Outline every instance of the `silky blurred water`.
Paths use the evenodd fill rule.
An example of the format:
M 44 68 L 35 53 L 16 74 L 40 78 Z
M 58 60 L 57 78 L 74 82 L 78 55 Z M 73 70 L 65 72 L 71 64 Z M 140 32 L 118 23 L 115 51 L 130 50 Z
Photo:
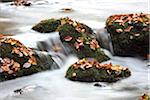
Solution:
M 110 52 L 106 51 L 111 58 L 110 62 L 114 64 L 119 64 L 124 66 L 128 66 L 132 73 L 131 77 L 115 83 L 109 84 L 101 82 L 105 87 L 95 87 L 93 83 L 87 83 L 73 82 L 68 80 L 64 78 L 67 68 L 72 64 L 78 60 L 75 56 L 71 55 L 68 56 L 61 54 L 62 60 L 58 59 L 61 61 L 56 60 L 57 62 L 61 62 L 61 69 L 53 71 L 49 71 L 40 73 L 25 77 L 20 78 L 13 80 L 0 83 L 0 100 L 61 100 L 120 100 L 137 100 L 139 96 L 143 94 L 144 92 L 148 92 L 150 88 L 150 74 L 149 76 L 150 68 L 146 65 L 146 61 L 136 58 L 128 57 L 121 57 L 111 56 Z M 113 14 L 130 13 L 148 13 L 149 0 L 34 0 L 32 7 L 22 7 L 10 6 L 9 3 L 0 3 L 0 33 L 10 34 L 14 34 L 13 38 L 15 38 L 19 40 L 27 46 L 33 48 L 38 48 L 37 44 L 42 42 L 51 43 L 50 39 L 51 40 L 55 40 L 59 39 L 58 33 L 54 32 L 49 34 L 41 34 L 31 30 L 31 27 L 38 22 L 43 19 L 52 18 L 69 17 L 73 19 L 84 23 L 91 27 L 100 34 L 102 32 L 99 30 L 103 30 L 105 26 L 105 21 L 107 17 Z M 20 88 L 28 86 L 31 87 L 31 91 L 28 91 L 20 95 L 13 93 L 14 90 Z M 73 8 L 72 12 L 67 13 L 62 11 L 62 8 Z

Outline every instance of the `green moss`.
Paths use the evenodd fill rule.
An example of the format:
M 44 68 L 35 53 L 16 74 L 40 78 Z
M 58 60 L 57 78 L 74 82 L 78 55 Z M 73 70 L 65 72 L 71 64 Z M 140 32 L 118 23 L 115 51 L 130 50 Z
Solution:
M 124 56 L 137 56 L 146 57 L 149 52 L 149 30 L 150 20 L 148 16 L 150 16 L 150 15 L 146 14 L 125 14 L 121 15 L 114 15 L 109 17 L 106 22 L 106 28 L 108 32 L 109 33 L 112 40 L 113 47 L 115 55 Z
M 63 26 L 59 27 L 58 31 L 59 31 L 60 38 L 62 42 L 65 42 L 64 38 L 67 36 L 75 37 L 72 39 L 72 43 L 73 42 L 76 40 L 74 39 L 83 35 L 81 34 L 74 28 L 75 27 L 69 24 L 64 24 Z
M 43 20 L 39 23 L 32 27 L 32 29 L 38 32 L 43 33 L 48 33 L 56 31 L 57 27 L 61 24 L 60 21 L 61 20 L 53 19 L 49 19 L 47 20 Z
M 98 62 L 88 61 L 86 58 L 85 60 L 81 60 L 78 62 L 69 67 L 69 68 L 66 73 L 65 77 L 73 81 L 90 82 L 99 82 L 97 81 L 106 82 L 115 82 L 123 78 L 129 77 L 131 74 L 131 72 L 126 68 L 123 69 L 123 67 L 121 70 L 117 70 L 111 69 L 111 67 L 115 67 L 117 66 L 113 66 L 109 64 L 104 66 L 105 65 L 99 65 L 99 67 L 97 67 L 99 63 Z

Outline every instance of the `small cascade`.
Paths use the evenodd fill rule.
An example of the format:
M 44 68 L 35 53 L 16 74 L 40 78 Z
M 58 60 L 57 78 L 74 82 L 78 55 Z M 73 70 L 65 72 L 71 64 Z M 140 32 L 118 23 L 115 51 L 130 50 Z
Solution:
M 101 47 L 108 50 L 113 54 L 114 54 L 112 42 L 109 34 L 106 29 L 102 28 L 104 29 L 100 29 L 96 30 L 95 34 L 96 33 L 95 35 L 97 39 L 98 40 L 100 45 L 101 45 Z
M 52 52 L 64 54 L 64 55 L 68 56 L 70 51 L 68 47 L 64 46 L 60 40 L 60 38 L 58 37 L 53 37 L 55 38 L 50 38 L 46 40 L 42 41 L 38 41 L 37 44 L 37 48 L 41 51 Z

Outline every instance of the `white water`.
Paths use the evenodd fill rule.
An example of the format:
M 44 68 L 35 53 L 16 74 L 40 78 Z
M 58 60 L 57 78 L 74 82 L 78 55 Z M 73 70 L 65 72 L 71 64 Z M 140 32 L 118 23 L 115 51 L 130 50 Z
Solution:
M 65 73 L 69 65 L 76 61 L 77 61 L 77 59 L 73 57 L 69 57 L 67 62 L 63 67 L 62 69 L 53 71 L 49 71 L 41 73 L 26 77 L 20 78 L 13 80 L 1 83 L 0 82 L 1 87 L 0 88 L 0 96 L 1 98 L 5 97 L 6 98 L 1 100 L 52 100 L 77 100 L 75 99 L 82 100 L 137 100 L 137 96 L 141 95 L 143 92 L 147 92 L 150 86 L 150 84 L 148 84 L 148 71 L 145 64 L 141 61 L 137 59 L 131 58 L 114 57 L 111 61 L 114 64 L 120 64 L 126 66 L 128 66 L 132 72 L 132 76 L 116 83 L 111 84 L 101 83 L 106 87 L 96 87 L 95 88 L 94 83 L 87 83 L 73 82 L 68 80 L 64 78 Z M 12 91 L 25 86 L 35 86 L 34 88 L 30 88 L 34 90 L 32 91 L 26 92 L 21 95 L 12 93 L 14 92 Z
M 101 83 L 106 87 L 95 87 L 93 83 L 87 83 L 73 82 L 66 79 L 64 77 L 67 68 L 77 60 L 75 57 L 69 56 L 64 63 L 61 69 L 53 71 L 49 71 L 36 74 L 26 77 L 24 77 L 13 80 L 0 83 L 0 100 L 137 100 L 138 96 L 142 95 L 145 92 L 149 91 L 150 85 L 148 82 L 150 82 L 149 68 L 146 65 L 144 61 L 135 58 L 127 57 L 116 57 L 112 56 L 110 61 L 114 64 L 119 64 L 124 66 L 128 66 L 132 73 L 132 76 L 116 83 L 111 84 Z M 50 34 L 40 34 L 30 29 L 36 23 L 43 19 L 48 18 L 54 17 L 59 18 L 59 17 L 68 16 L 79 21 L 83 22 L 91 27 L 96 30 L 103 28 L 105 25 L 105 21 L 108 16 L 113 14 L 124 13 L 133 13 L 148 12 L 148 0 L 94 0 L 48 0 L 48 4 L 46 3 L 41 5 L 37 5 L 40 3 L 44 3 L 44 1 L 34 1 L 35 5 L 28 7 L 22 7 L 8 6 L 8 4 L 0 3 L 0 33 L 12 33 L 17 34 L 13 37 L 23 42 L 27 46 L 36 48 L 37 41 L 46 41 L 50 38 L 54 38 L 58 36 L 57 32 Z M 14 90 L 20 88 L 21 88 L 27 86 L 31 86 L 31 91 L 27 91 L 21 95 L 12 93 Z M 61 11 L 61 8 L 72 8 L 74 11 L 70 13 L 65 13 Z

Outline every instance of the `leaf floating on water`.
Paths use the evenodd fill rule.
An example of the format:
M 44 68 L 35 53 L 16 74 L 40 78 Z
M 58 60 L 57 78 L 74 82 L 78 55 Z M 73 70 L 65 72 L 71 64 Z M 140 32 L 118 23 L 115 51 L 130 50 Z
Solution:
M 73 12 L 73 9 L 71 8 L 62 8 L 61 11 L 67 13 Z

